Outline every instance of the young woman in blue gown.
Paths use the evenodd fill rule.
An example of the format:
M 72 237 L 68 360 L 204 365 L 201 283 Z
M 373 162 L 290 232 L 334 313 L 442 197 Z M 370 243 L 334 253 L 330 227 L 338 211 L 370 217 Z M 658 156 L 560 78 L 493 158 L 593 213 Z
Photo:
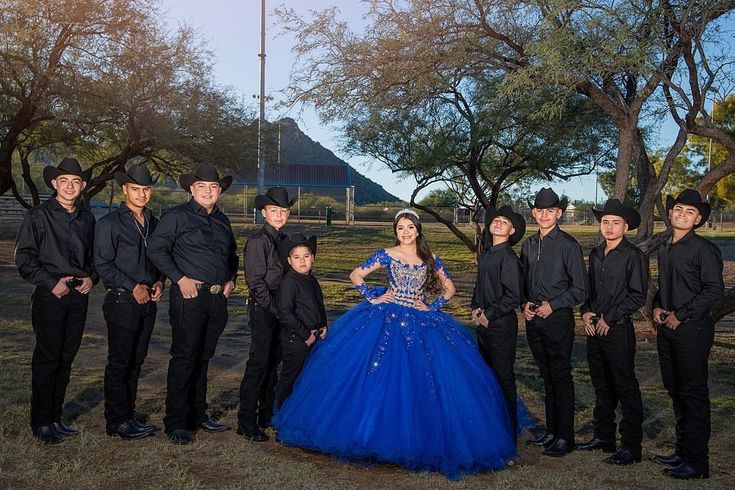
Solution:
M 497 380 L 478 352 L 474 337 L 469 330 L 439 309 L 454 295 L 455 288 L 441 260 L 432 254 L 424 238 L 419 216 L 408 208 L 396 214 L 393 226 L 397 245 L 376 252 L 350 274 L 350 278 L 366 299 L 335 321 L 329 329 L 329 335 L 313 348 L 292 393 L 277 410 L 273 423 L 281 443 L 333 455 L 344 461 L 363 463 L 385 462 L 398 464 L 415 471 L 437 471 L 452 479 L 476 472 L 502 468 L 517 455 L 510 418 Z M 387 289 L 369 289 L 363 278 L 383 266 L 387 269 L 389 285 Z M 427 298 L 438 296 L 428 305 Z

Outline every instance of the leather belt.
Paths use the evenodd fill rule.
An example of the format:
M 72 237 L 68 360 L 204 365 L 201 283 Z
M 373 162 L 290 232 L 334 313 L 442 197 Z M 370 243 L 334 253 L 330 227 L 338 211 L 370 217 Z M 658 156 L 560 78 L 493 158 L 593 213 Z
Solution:
M 224 290 L 224 285 L 220 284 L 211 284 L 201 283 L 196 286 L 197 290 L 202 291 L 206 291 L 213 295 L 221 294 Z
M 127 294 L 132 294 L 131 292 L 124 288 L 118 287 L 114 288 L 108 288 L 107 291 L 108 293 Z

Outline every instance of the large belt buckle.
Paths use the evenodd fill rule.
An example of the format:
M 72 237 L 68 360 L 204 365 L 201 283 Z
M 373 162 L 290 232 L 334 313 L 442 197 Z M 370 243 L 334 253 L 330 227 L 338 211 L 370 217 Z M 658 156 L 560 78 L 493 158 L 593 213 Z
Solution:
M 218 284 L 214 284 L 209 287 L 209 291 L 211 295 L 216 295 L 222 292 L 224 288 L 223 287 L 222 285 Z

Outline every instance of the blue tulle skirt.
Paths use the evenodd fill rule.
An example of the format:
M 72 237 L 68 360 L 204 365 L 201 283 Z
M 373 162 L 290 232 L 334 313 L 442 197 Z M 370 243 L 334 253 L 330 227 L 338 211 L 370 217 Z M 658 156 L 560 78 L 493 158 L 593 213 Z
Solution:
M 341 460 L 363 464 L 379 462 L 395 463 L 415 471 L 438 471 L 452 479 L 460 478 L 464 474 L 505 467 L 507 459 L 516 456 L 514 433 L 501 390 L 492 372 L 478 353 L 474 335 L 446 313 L 419 310 L 392 303 L 374 305 L 364 301 L 338 319 L 330 328 L 328 337 L 318 342 L 310 354 L 292 393 L 275 415 L 273 424 L 282 443 L 333 455 Z

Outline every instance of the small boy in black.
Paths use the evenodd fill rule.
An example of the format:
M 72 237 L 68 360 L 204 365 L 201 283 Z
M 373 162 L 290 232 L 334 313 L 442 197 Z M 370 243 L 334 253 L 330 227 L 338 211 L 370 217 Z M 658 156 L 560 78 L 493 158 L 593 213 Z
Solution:
M 517 423 L 517 393 L 514 369 L 518 331 L 518 322 L 516 311 L 520 304 L 523 292 L 523 279 L 521 262 L 512 248 L 525 234 L 525 219 L 508 206 L 503 206 L 489 215 L 487 228 L 492 239 L 478 261 L 478 271 L 471 305 L 472 309 L 472 318 L 477 327 L 476 332 L 479 351 L 488 365 L 495 373 L 501 386 L 511 419 L 515 427 Z
M 276 407 L 280 407 L 292 391 L 293 386 L 303 367 L 309 351 L 319 338 L 324 339 L 327 334 L 327 321 L 322 292 L 319 283 L 311 272 L 317 246 L 316 237 L 312 236 L 308 240 L 303 234 L 294 234 L 292 238 L 283 240 L 278 247 L 279 254 L 284 262 L 290 266 L 281 281 L 277 297 L 278 316 L 281 327 L 280 340 L 282 348 L 282 369 L 275 393 Z

